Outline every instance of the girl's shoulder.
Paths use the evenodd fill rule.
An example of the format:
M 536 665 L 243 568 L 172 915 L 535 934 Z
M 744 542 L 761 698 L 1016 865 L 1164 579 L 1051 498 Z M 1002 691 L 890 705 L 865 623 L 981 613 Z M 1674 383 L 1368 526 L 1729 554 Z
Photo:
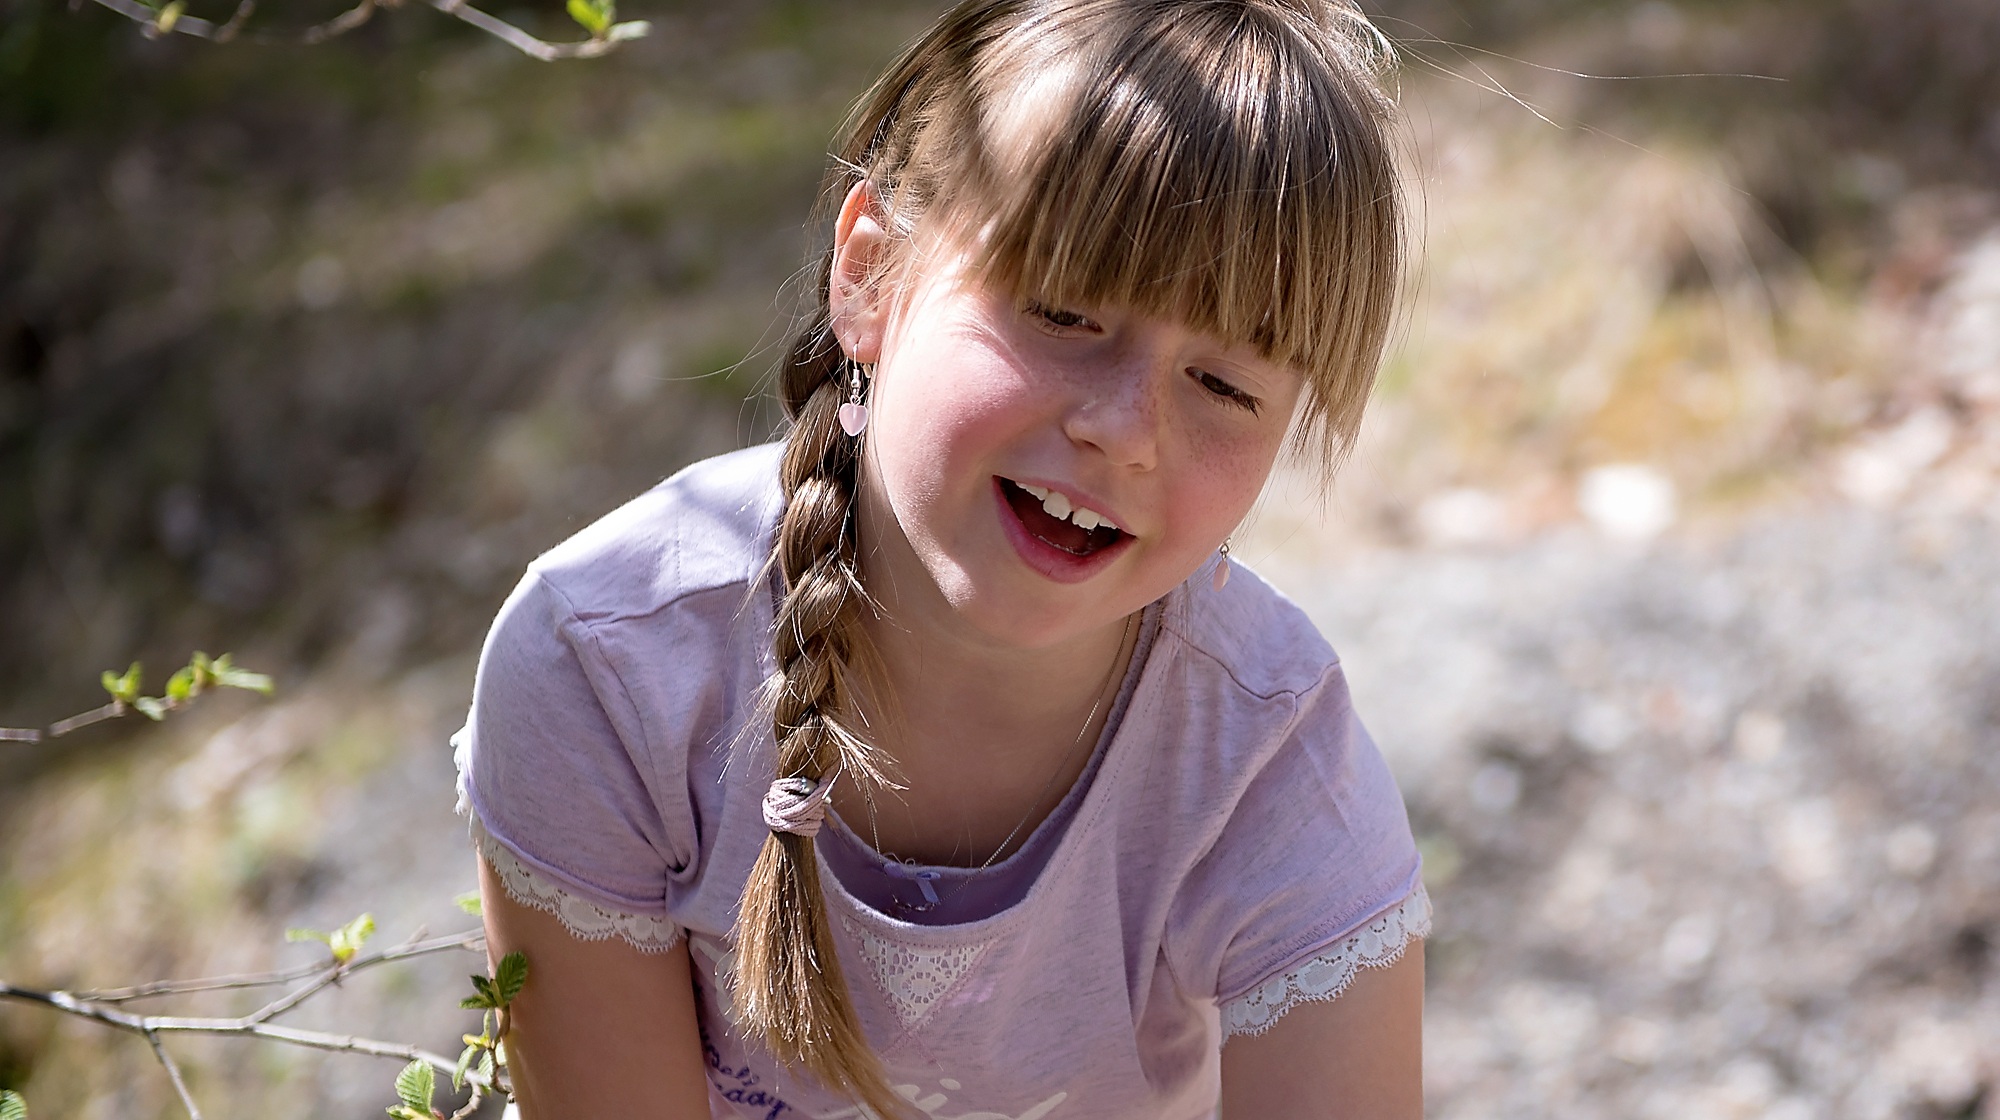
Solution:
M 529 565 L 529 573 L 560 594 L 580 621 L 593 624 L 649 615 L 693 594 L 748 585 L 763 573 L 781 500 L 778 473 L 781 445 L 764 444 L 699 461 L 670 476 L 547 551 Z
M 1170 599 L 1162 619 L 1162 628 L 1213 672 L 1224 674 L 1234 686 L 1258 701 L 1311 692 L 1339 667 L 1339 656 L 1300 606 L 1244 566 L 1236 565 L 1224 588 L 1214 588 L 1207 567 L 1186 581 Z

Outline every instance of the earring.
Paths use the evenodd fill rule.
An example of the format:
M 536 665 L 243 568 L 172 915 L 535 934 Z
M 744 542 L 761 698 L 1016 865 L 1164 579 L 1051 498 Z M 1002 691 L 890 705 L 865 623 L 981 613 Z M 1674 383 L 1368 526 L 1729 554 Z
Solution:
M 1212 578 L 1212 585 L 1215 590 L 1219 591 L 1225 587 L 1230 577 L 1230 541 L 1226 538 L 1220 547 L 1216 566 Z
M 868 420 L 868 407 L 863 402 L 863 382 L 860 364 L 850 361 L 850 399 L 838 407 L 837 416 L 840 427 L 849 437 L 857 437 L 866 427 Z

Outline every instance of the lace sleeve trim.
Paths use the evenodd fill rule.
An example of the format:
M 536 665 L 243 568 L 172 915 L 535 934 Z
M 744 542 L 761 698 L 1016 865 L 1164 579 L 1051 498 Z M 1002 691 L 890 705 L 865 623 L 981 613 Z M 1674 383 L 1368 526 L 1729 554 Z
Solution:
M 467 797 L 468 772 L 465 766 L 465 744 L 460 735 L 454 736 L 455 758 L 459 765 L 458 811 L 467 817 L 475 847 L 493 868 L 510 897 L 517 903 L 553 914 L 570 934 L 582 940 L 602 940 L 615 935 L 643 953 L 660 953 L 671 949 L 679 942 L 684 930 L 665 918 L 614 912 L 570 893 L 537 874 L 487 831 Z
M 1362 968 L 1386 966 L 1401 958 L 1411 941 L 1430 935 L 1432 906 L 1421 882 L 1401 903 L 1316 955 L 1271 978 L 1221 1006 L 1223 1037 L 1262 1034 L 1294 1007 L 1304 1003 L 1334 999 L 1344 991 Z

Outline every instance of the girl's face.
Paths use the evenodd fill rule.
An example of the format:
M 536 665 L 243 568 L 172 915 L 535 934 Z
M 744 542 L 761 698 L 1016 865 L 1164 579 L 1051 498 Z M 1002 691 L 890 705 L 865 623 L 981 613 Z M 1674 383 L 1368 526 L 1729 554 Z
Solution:
M 1104 628 L 1167 593 L 1201 565 L 1245 516 L 1274 464 L 1303 388 L 1298 373 L 1179 324 L 1117 307 L 1057 307 L 1011 297 L 981 284 L 956 262 L 934 263 L 889 298 L 846 283 L 849 251 L 879 251 L 854 239 L 880 236 L 871 219 L 842 215 L 833 297 L 835 324 L 851 357 L 875 364 L 860 494 L 863 563 L 872 591 L 894 605 L 900 623 L 938 607 L 988 640 L 1016 648 L 1043 648 Z

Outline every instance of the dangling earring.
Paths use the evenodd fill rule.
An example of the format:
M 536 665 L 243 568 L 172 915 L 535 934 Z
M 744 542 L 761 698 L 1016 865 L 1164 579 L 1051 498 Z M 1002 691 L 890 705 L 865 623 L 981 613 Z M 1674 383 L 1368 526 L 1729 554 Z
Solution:
M 1230 577 L 1230 540 L 1226 538 L 1220 547 L 1216 566 L 1212 578 L 1212 585 L 1215 590 L 1219 591 L 1225 587 Z
M 837 412 L 837 418 L 841 428 L 849 437 L 858 437 L 866 427 L 869 416 L 868 406 L 863 403 L 863 380 L 860 364 L 850 361 L 850 396 L 848 401 L 840 405 Z

